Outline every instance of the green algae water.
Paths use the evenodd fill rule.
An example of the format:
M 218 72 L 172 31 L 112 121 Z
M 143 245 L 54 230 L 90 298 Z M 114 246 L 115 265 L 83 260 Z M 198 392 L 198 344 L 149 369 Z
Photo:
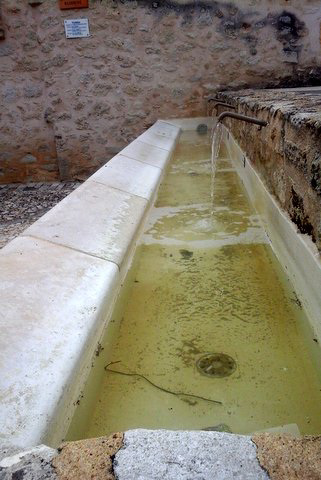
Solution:
M 183 132 L 152 211 L 144 234 L 103 342 L 97 350 L 93 369 L 68 433 L 68 439 L 95 437 L 135 428 L 150 428 L 223 430 L 242 434 L 294 424 L 301 434 L 321 433 L 321 386 L 318 368 L 318 349 L 297 296 L 273 253 L 256 214 L 251 205 L 236 172 L 222 150 L 217 165 L 213 198 L 211 198 L 211 171 L 209 139 L 194 132 Z M 202 357 L 215 360 L 201 372 Z

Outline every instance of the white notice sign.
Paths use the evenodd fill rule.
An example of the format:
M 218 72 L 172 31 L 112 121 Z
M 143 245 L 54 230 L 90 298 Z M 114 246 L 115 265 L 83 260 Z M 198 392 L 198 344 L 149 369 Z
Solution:
M 66 38 L 77 38 L 88 37 L 90 36 L 88 19 L 67 19 L 69 20 L 64 20 L 65 32 Z

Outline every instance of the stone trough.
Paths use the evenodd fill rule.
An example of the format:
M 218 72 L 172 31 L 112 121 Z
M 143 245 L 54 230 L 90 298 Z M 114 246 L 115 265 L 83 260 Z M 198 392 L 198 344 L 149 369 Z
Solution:
M 158 121 L 50 211 L 0 251 L 1 345 L 0 415 L 2 454 L 0 462 L 0 478 L 66 478 L 171 479 L 210 479 L 321 478 L 320 441 L 318 437 L 297 438 L 284 435 L 261 434 L 254 437 L 202 431 L 134 430 L 109 437 L 68 443 L 57 449 L 65 437 L 80 394 L 91 369 L 91 362 L 111 316 L 115 302 L 128 270 L 147 215 L 153 203 L 162 177 L 181 131 L 195 129 L 200 123 L 211 124 L 211 120 L 206 118 Z M 300 296 L 316 339 L 321 342 L 320 310 L 321 265 L 317 249 L 310 239 L 300 233 L 269 192 L 230 132 L 224 128 L 224 141 L 230 156 L 257 210 L 265 220 L 264 226 L 277 256 Z

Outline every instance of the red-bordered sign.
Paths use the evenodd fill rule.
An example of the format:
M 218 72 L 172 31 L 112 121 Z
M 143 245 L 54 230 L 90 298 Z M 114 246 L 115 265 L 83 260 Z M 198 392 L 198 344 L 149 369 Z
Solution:
M 89 0 L 60 0 L 60 9 L 69 9 L 88 8 L 89 6 Z

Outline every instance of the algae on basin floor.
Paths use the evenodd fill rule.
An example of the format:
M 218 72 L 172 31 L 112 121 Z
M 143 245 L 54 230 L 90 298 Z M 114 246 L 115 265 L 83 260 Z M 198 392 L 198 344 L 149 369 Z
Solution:
M 138 427 L 180 429 L 225 429 L 237 433 L 246 433 L 287 424 L 297 424 L 302 434 L 321 433 L 321 416 L 319 410 L 321 399 L 320 382 L 311 351 L 306 318 L 287 278 L 281 270 L 236 173 L 228 159 L 220 159 L 216 175 L 214 202 L 211 206 L 210 189 L 210 148 L 205 138 L 187 131 L 182 136 L 163 184 L 127 281 L 127 293 L 119 308 L 119 333 L 105 360 L 106 370 L 100 369 L 101 384 L 97 390 L 96 403 L 91 405 L 86 429 L 75 435 L 75 424 L 81 423 L 81 416 L 75 416 L 69 437 L 84 436 L 97 436 Z M 226 377 L 212 378 L 201 374 L 196 365 L 200 357 L 208 353 L 224 353 L 236 361 L 236 370 Z

